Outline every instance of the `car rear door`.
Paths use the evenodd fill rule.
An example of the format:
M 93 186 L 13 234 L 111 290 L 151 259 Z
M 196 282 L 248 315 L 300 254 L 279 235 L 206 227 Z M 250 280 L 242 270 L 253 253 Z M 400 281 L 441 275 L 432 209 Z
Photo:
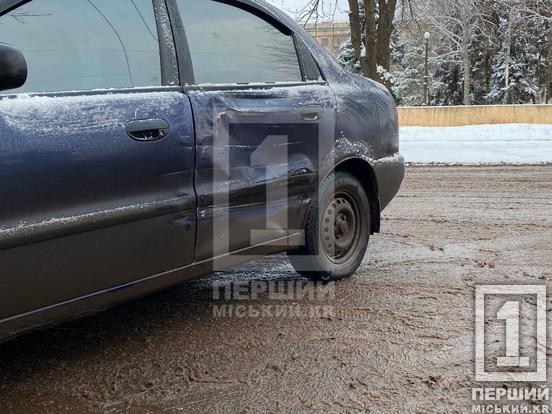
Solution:
M 265 244 L 287 247 L 289 236 L 299 233 L 303 226 L 308 191 L 317 177 L 319 154 L 329 150 L 325 146 L 333 141 L 335 126 L 332 94 L 311 55 L 286 27 L 260 10 L 239 2 L 204 0 L 176 0 L 186 42 L 182 47 L 192 65 L 187 72 L 187 93 L 191 101 L 196 124 L 196 189 L 198 193 L 198 239 L 196 247 L 196 261 Z
M 196 200 L 194 188 L 194 148 L 193 121 L 190 103 L 179 87 L 176 57 L 170 26 L 155 23 L 169 21 L 164 1 L 138 0 L 34 0 L 0 16 L 0 40 L 22 50 L 28 62 L 29 76 L 24 88 L 0 93 L 0 323 L 101 293 L 190 264 L 194 255 Z

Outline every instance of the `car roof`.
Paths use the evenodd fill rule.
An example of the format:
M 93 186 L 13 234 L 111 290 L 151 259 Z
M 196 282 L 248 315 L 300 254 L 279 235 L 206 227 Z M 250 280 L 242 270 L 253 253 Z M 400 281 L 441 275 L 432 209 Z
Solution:
M 299 25 L 285 13 L 273 5 L 264 0 L 214 0 L 219 1 L 231 3 L 238 3 L 243 5 L 249 8 L 255 9 L 260 12 L 266 15 L 274 20 L 280 25 L 284 26 L 291 31 L 296 32 L 298 28 L 302 27 Z
M 293 26 L 294 21 L 291 18 L 274 6 L 263 0 L 233 0 L 231 2 L 240 3 L 246 6 L 257 10 L 267 15 L 286 27 L 290 30 L 294 29 L 289 25 Z M 0 0 L 0 14 L 4 14 L 14 8 L 33 0 Z

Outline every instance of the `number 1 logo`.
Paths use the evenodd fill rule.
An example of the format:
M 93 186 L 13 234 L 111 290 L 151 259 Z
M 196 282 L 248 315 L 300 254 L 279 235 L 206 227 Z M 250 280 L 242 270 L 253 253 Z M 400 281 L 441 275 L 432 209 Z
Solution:
M 506 356 L 500 357 L 497 358 L 497 367 L 529 367 L 530 362 L 528 357 L 520 357 L 520 334 L 519 330 L 520 314 L 520 302 L 510 301 L 504 304 L 497 314 L 497 320 L 506 320 Z
M 476 287 L 475 325 L 475 371 L 476 381 L 481 382 L 487 381 L 492 382 L 543 382 L 547 381 L 546 354 L 547 333 L 546 328 L 546 286 L 542 285 L 484 285 Z M 498 320 L 505 320 L 505 355 L 496 356 L 496 365 L 499 371 L 491 372 L 486 370 L 485 339 L 486 335 L 485 310 L 486 298 L 491 296 L 495 297 L 506 296 L 519 296 L 536 298 L 535 312 L 536 318 L 536 338 L 535 347 L 536 371 L 518 371 L 531 367 L 531 357 L 521 355 L 520 340 L 523 334 L 520 330 L 520 304 L 523 299 L 519 301 L 506 301 L 494 317 Z

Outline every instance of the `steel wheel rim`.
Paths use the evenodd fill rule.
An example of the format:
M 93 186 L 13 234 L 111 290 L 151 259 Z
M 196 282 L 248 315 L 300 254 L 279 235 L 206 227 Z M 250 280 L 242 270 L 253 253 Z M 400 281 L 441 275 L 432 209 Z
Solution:
M 360 212 L 357 201 L 351 194 L 345 192 L 341 192 L 334 195 L 323 211 L 322 218 L 320 224 L 320 242 L 325 255 L 333 262 L 337 264 L 341 264 L 349 260 L 356 250 L 359 242 L 361 230 L 361 219 Z

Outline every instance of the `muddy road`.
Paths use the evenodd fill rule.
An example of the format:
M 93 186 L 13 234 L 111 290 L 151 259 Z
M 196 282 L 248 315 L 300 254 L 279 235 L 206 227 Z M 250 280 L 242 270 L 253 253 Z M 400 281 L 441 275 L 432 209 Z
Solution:
M 302 281 L 282 256 L 269 257 L 238 271 L 216 274 L 116 308 L 95 316 L 22 337 L 0 347 L 0 413 L 68 412 L 151 413 L 465 413 L 471 410 L 471 389 L 473 385 L 474 287 L 476 283 L 550 283 L 552 279 L 552 166 L 524 167 L 504 166 L 500 167 L 411 167 L 400 195 L 384 214 L 383 233 L 372 238 L 369 252 L 359 273 L 349 280 L 335 284 L 334 296 L 321 301 L 305 298 L 299 305 L 309 309 L 323 304 L 333 312 L 278 317 L 246 315 L 227 317 L 213 314 L 215 307 L 226 302 L 214 299 L 212 285 L 233 280 Z M 273 302 L 264 294 L 238 304 L 259 307 Z

